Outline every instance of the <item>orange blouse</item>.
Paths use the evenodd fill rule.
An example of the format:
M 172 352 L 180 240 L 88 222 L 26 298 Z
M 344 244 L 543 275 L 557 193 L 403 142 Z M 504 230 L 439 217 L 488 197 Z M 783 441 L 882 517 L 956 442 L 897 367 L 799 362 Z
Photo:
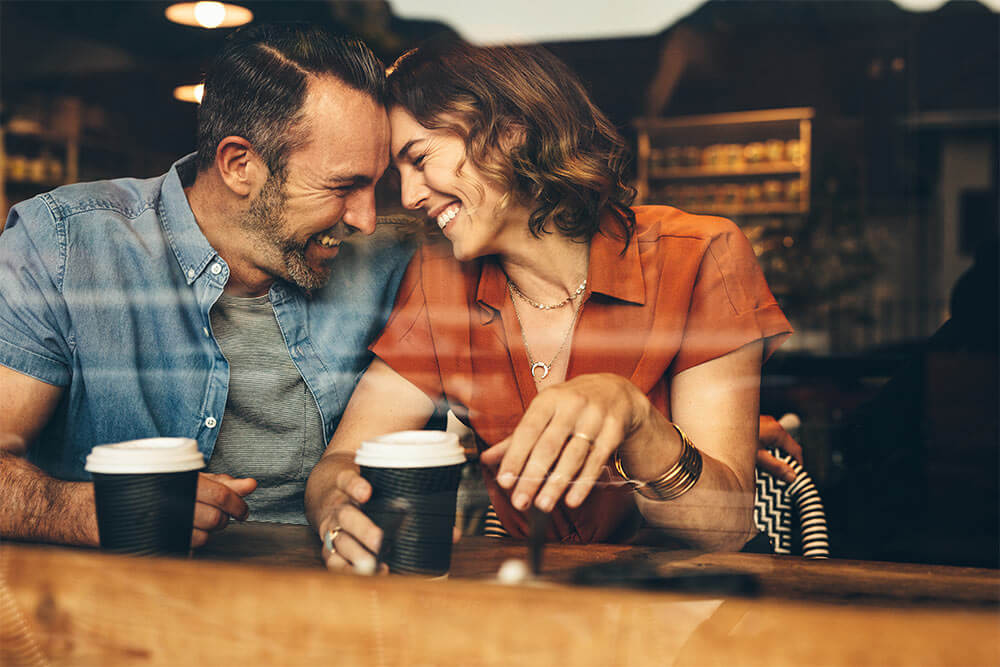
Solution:
M 636 207 L 637 230 L 629 245 L 601 231 L 591 241 L 586 305 L 577 321 L 566 378 L 588 373 L 611 372 L 629 378 L 665 416 L 670 417 L 669 390 L 673 375 L 763 338 L 765 360 L 792 331 L 769 289 L 747 239 L 735 224 L 723 218 L 692 215 L 669 206 Z M 445 398 L 454 412 L 477 433 L 481 450 L 510 435 L 537 392 L 503 272 L 494 256 L 460 264 L 452 255 L 450 243 L 427 243 L 414 257 L 401 284 L 394 309 L 385 330 L 371 347 L 375 354 L 437 402 Z M 607 468 L 582 506 L 571 510 L 560 502 L 553 511 L 549 538 L 570 542 L 602 541 L 610 538 L 635 508 L 631 492 Z M 527 535 L 527 517 L 512 507 L 507 491 L 497 485 L 492 471 L 483 469 L 490 498 L 502 524 L 515 538 Z

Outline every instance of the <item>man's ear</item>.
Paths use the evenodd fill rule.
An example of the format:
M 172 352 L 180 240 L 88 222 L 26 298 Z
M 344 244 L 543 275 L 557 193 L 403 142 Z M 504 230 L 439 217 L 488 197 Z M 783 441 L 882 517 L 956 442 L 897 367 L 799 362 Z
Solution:
M 259 190 L 267 180 L 268 170 L 262 159 L 253 149 L 249 141 L 242 137 L 233 135 L 225 137 L 217 146 L 215 164 L 220 176 L 229 189 L 239 196 L 246 197 Z

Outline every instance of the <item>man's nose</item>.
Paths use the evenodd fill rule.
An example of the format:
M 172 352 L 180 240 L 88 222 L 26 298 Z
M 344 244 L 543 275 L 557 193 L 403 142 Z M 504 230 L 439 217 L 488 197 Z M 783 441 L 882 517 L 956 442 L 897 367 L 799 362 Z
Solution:
M 343 217 L 343 222 L 350 227 L 367 235 L 373 234 L 376 226 L 376 212 L 374 188 L 357 192 L 351 197 Z
M 400 173 L 401 202 L 404 207 L 412 210 L 421 208 L 424 204 L 428 195 L 428 190 L 419 176 L 413 173 Z

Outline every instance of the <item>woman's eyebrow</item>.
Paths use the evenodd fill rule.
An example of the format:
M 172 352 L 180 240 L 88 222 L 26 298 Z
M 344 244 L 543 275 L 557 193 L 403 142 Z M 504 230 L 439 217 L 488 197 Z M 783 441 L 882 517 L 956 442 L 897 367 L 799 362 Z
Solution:
M 412 146 L 419 142 L 423 140 L 423 138 L 416 138 L 411 140 L 404 144 L 402 148 L 397 152 L 395 160 L 403 160 L 406 156 Z

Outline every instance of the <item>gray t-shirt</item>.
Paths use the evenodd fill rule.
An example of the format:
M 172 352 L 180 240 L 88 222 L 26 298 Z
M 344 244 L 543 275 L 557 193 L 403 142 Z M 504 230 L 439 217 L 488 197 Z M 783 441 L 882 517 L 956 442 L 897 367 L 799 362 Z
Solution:
M 305 524 L 304 491 L 309 473 L 325 449 L 322 423 L 316 401 L 291 358 L 267 295 L 250 298 L 235 297 L 222 293 L 211 312 L 211 322 L 215 336 L 229 364 L 230 376 L 228 397 L 217 440 L 206 471 L 254 478 L 259 482 L 258 488 L 246 498 L 251 520 Z

